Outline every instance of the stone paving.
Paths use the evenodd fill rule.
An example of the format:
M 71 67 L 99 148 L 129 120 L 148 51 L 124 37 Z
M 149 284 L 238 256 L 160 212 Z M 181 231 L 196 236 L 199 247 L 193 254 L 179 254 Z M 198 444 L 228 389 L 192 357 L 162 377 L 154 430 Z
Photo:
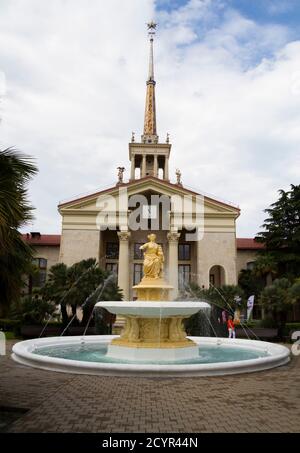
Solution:
M 289 365 L 263 372 L 222 377 L 196 378 L 164 378 L 160 379 L 144 378 L 104 377 L 49 372 L 22 366 L 12 361 L 8 355 L 4 357 L 0 356 L 0 408 L 9 408 L 30 409 L 22 414 L 5 429 L 9 432 L 210 432 L 300 432 L 300 356 L 294 357 Z M 9 342 L 9 349 L 13 342 Z

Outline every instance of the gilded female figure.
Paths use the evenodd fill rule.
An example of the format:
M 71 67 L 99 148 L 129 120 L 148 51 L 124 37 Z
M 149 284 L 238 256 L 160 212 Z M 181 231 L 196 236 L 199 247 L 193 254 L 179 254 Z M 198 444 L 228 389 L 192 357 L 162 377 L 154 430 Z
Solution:
M 143 266 L 144 277 L 157 279 L 157 278 L 161 277 L 163 267 L 164 257 L 162 247 L 155 242 L 156 238 L 156 234 L 149 234 L 148 237 L 149 241 L 139 248 L 144 251 L 144 261 Z

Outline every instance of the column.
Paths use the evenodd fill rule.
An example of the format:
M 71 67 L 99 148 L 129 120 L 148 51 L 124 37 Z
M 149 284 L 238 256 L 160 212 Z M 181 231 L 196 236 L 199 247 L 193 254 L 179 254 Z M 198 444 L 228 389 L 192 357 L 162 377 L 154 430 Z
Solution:
M 131 157 L 131 174 L 130 179 L 133 180 L 135 179 L 135 157 L 133 154 Z
M 142 178 L 146 176 L 146 155 L 143 155 L 142 158 L 142 165 L 141 176 Z
M 158 156 L 156 155 L 154 155 L 154 169 L 153 173 L 154 177 L 158 177 Z
M 118 232 L 119 242 L 119 251 L 118 274 L 118 286 L 122 289 L 125 301 L 129 301 L 129 267 L 130 269 L 129 262 L 129 244 L 130 232 L 126 231 Z
M 174 301 L 178 294 L 178 240 L 180 236 L 180 233 L 174 232 L 168 232 L 167 237 L 169 244 L 169 258 L 168 262 L 169 266 L 169 284 L 172 285 L 174 289 L 172 290 L 171 297 Z
M 168 156 L 165 157 L 164 172 L 164 179 L 169 180 L 169 169 L 168 164 L 169 166 L 169 160 Z

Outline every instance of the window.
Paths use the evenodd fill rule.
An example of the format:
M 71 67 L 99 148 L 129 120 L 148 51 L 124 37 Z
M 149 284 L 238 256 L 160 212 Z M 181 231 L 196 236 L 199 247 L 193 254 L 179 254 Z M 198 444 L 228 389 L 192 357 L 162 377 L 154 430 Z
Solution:
M 118 273 L 118 263 L 106 263 L 106 270 L 113 273 L 117 275 Z
M 118 259 L 119 255 L 119 243 L 117 242 L 107 242 L 106 245 L 106 258 L 109 259 Z
M 247 270 L 253 270 L 254 268 L 254 266 L 255 262 L 253 261 L 251 262 L 247 262 Z
M 179 265 L 178 268 L 178 280 L 179 288 L 182 289 L 190 283 L 190 265 Z
M 143 265 L 141 264 L 134 264 L 134 270 L 133 281 L 134 285 L 135 285 L 139 284 L 143 276 Z
M 214 286 L 215 284 L 215 275 L 214 274 L 210 274 L 209 277 L 210 284 Z
M 178 247 L 178 259 L 181 260 L 190 260 L 191 258 L 191 245 L 189 244 L 179 244 Z
M 33 287 L 41 287 L 45 284 L 46 280 L 47 270 L 47 260 L 43 258 L 34 258 L 32 262 L 35 268 L 35 270 L 32 276 L 32 280 L 31 285 Z
M 134 246 L 134 259 L 141 260 L 143 259 L 143 251 L 139 249 L 141 245 L 144 245 L 141 243 L 135 243 Z

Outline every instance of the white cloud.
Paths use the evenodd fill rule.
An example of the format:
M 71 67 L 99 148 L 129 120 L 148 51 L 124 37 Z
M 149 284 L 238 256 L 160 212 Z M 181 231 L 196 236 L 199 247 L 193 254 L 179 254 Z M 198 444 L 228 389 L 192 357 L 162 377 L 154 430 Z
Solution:
M 111 185 L 116 182 L 116 166 L 125 165 L 129 176 L 128 141 L 133 129 L 139 137 L 142 130 L 148 50 L 144 23 L 156 15 L 152 0 L 112 0 L 108 1 L 52 0 L 48 3 L 37 0 L 17 0 L 1 2 L 0 27 L 0 71 L 5 75 L 6 91 L 1 107 L 1 146 L 15 146 L 36 158 L 40 171 L 30 186 L 30 193 L 37 210 L 33 229 L 45 232 L 60 232 L 60 219 L 56 206 L 59 201 L 84 192 Z M 162 141 L 169 130 L 173 146 L 171 160 L 171 174 L 180 166 L 186 185 L 241 204 L 242 212 L 238 225 L 238 236 L 248 236 L 256 234 L 264 218 L 263 209 L 277 198 L 276 191 L 299 181 L 300 99 L 298 87 L 300 68 L 300 42 L 290 42 L 289 32 L 284 27 L 272 25 L 261 26 L 232 10 L 226 10 L 221 19 L 219 14 L 224 2 L 191 0 L 187 5 L 169 13 L 164 11 L 156 14 L 160 24 L 155 46 L 155 67 L 157 83 L 157 105 L 158 127 Z

